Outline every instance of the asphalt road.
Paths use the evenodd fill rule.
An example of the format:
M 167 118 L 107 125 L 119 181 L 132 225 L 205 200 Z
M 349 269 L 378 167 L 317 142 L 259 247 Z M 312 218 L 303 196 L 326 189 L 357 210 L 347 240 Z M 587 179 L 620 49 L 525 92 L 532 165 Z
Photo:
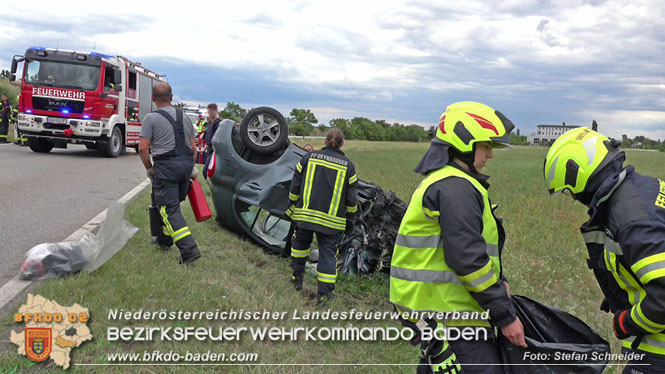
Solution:
M 54 149 L 48 154 L 33 153 L 28 147 L 21 147 L 11 144 L 0 144 L 0 286 L 17 274 L 27 250 L 40 243 L 61 241 L 67 237 L 107 207 L 111 201 L 117 200 L 146 178 L 145 171 L 135 151 L 129 148 L 126 154 L 114 159 L 100 157 L 96 151 L 91 151 L 80 145 L 69 145 L 68 149 Z

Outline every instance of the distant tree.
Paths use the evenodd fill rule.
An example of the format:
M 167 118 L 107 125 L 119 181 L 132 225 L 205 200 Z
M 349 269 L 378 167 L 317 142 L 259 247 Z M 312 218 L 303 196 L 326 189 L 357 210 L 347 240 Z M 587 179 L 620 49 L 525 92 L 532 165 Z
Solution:
M 519 136 L 520 136 L 520 129 L 518 128 L 516 132 L 516 135 Z
M 314 125 L 318 124 L 318 120 L 315 116 L 310 109 L 300 109 L 294 108 L 290 113 L 291 119 L 294 124 L 301 124 L 308 135 L 314 128 Z
M 244 118 L 248 111 L 247 109 L 241 107 L 240 105 L 233 102 L 228 102 L 225 108 L 220 113 L 220 118 L 225 119 L 231 119 L 239 123 Z
M 513 145 L 526 145 L 528 144 L 526 136 L 523 136 L 519 135 L 519 131 L 518 134 L 515 134 L 511 133 L 510 136 L 510 144 Z
M 594 121 L 593 119 L 592 124 L 592 129 L 593 131 L 597 131 L 598 129 L 598 125 L 595 119 Z
M 334 118 L 329 121 L 329 126 L 332 128 L 337 128 L 341 130 L 345 135 L 348 139 L 350 127 L 350 121 L 346 119 L 342 118 Z
M 289 126 L 289 132 L 291 135 L 304 136 L 309 135 L 309 132 L 306 132 L 304 127 L 302 124 L 298 123 L 294 123 Z

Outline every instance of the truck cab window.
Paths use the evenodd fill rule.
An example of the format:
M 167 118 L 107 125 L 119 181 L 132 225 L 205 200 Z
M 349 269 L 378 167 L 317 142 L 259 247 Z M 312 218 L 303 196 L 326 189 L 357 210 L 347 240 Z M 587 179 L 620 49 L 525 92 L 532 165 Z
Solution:
M 114 68 L 109 66 L 106 66 L 105 70 L 104 87 L 104 91 L 107 92 L 115 88 L 114 75 Z
M 137 84 L 137 73 L 133 71 L 130 71 L 128 77 L 128 89 L 132 90 L 136 90 Z

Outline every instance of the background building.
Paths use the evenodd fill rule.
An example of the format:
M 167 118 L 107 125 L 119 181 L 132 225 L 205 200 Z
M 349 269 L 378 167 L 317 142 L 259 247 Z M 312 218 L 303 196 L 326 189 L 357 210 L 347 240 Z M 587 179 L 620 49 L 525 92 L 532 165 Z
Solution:
M 555 125 L 543 124 L 537 125 L 537 132 L 527 136 L 527 142 L 530 144 L 551 143 L 564 133 L 569 130 L 579 127 L 574 125 L 565 125 L 565 123 L 561 125 Z

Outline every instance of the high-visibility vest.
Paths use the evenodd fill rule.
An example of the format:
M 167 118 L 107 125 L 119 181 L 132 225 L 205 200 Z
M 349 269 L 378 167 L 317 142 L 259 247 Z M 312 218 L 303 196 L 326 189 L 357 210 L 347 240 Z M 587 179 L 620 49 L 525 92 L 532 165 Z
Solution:
M 481 292 L 497 282 L 501 272 L 499 252 L 499 236 L 497 223 L 492 211 L 487 191 L 475 178 L 452 166 L 446 166 L 429 174 L 416 189 L 401 223 L 395 245 L 392 259 L 390 281 L 390 300 L 402 312 L 443 312 L 464 311 L 481 313 L 486 312 L 471 295 L 470 291 Z M 433 183 L 449 177 L 459 177 L 467 180 L 481 193 L 483 201 L 483 228 L 482 235 L 486 242 L 487 253 L 490 259 L 486 266 L 468 275 L 459 276 L 446 264 L 439 222 L 423 205 L 423 195 Z M 470 326 L 491 326 L 488 320 L 464 320 L 454 321 L 448 320 L 447 325 Z M 445 207 L 441 207 L 441 214 L 454 214 L 454 212 L 445 212 Z

